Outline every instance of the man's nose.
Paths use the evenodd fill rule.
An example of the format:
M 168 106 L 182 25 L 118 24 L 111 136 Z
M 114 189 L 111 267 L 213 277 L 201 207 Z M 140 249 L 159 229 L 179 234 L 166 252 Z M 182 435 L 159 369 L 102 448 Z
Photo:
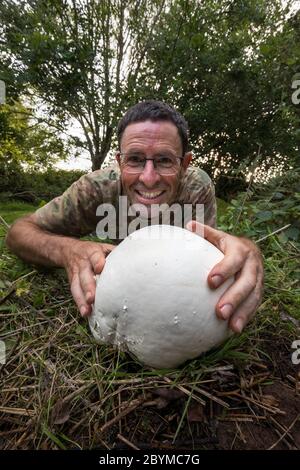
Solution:
M 160 175 L 156 170 L 155 168 L 152 160 L 147 160 L 144 168 L 140 175 L 139 179 L 145 186 L 149 187 L 149 188 L 154 186 L 158 183 L 160 179 Z

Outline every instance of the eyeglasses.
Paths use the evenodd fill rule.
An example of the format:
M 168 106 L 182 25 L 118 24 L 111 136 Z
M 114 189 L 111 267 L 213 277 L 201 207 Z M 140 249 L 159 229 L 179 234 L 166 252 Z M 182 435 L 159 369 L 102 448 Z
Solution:
M 146 164 L 146 161 L 151 160 L 153 163 L 155 169 L 159 174 L 164 175 L 169 175 L 176 174 L 180 168 L 180 164 L 177 160 L 182 161 L 183 157 L 164 155 L 163 154 L 155 156 L 154 158 L 146 158 L 145 155 L 136 153 L 120 153 L 121 159 L 121 165 L 128 173 L 137 174 L 143 171 Z

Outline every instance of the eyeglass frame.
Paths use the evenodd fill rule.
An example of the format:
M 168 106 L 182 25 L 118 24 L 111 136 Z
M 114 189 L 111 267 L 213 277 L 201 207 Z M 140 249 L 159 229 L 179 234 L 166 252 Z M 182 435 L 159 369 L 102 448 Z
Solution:
M 145 156 L 143 167 L 141 171 L 136 173 L 136 174 L 141 173 L 144 171 L 146 164 L 147 161 L 149 160 L 153 162 L 153 166 L 155 170 L 156 171 L 157 171 L 156 162 L 155 164 L 156 158 L 146 158 Z M 177 156 L 173 156 L 173 158 L 181 160 L 180 161 L 180 165 L 181 167 L 181 163 L 184 158 L 184 156 L 181 157 Z M 122 152 L 118 152 L 118 153 L 120 156 L 121 157 L 125 155 L 128 155 L 128 153 Z M 163 156 L 163 154 L 158 154 L 158 156 Z

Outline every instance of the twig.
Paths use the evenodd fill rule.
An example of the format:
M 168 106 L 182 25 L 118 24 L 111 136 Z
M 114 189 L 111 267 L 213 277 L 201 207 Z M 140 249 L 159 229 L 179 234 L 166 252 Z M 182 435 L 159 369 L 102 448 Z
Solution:
M 16 285 L 19 281 L 24 279 L 31 275 L 36 274 L 37 272 L 37 270 L 32 270 L 34 271 L 30 271 L 30 272 L 23 275 L 16 279 L 13 283 L 13 285 Z
M 11 286 L 8 291 L 0 300 L 0 304 L 4 303 L 11 295 L 15 292 L 16 288 L 15 286 Z
M 196 386 L 193 386 L 193 390 L 194 390 L 210 399 L 215 402 L 226 408 L 230 408 L 230 407 L 226 402 L 221 399 L 217 397 L 216 397 L 208 392 Z
M 213 372 L 226 371 L 234 369 L 234 366 L 231 364 L 228 365 L 215 367 L 210 367 L 204 368 L 204 372 Z
M 288 434 L 295 424 L 299 418 L 300 414 L 298 414 L 291 424 L 282 435 L 273 445 L 268 448 L 268 450 L 272 450 L 275 446 L 276 447 L 279 442 Z
M 280 429 L 280 431 L 286 432 L 286 436 L 287 436 L 293 441 L 294 441 L 293 436 L 289 433 L 288 429 L 278 422 L 274 417 L 270 415 L 270 419 L 275 425 L 276 426 Z
M 132 404 L 126 409 L 121 412 L 116 416 L 106 423 L 100 428 L 100 433 L 102 433 L 117 422 L 128 414 L 135 410 L 138 407 L 144 402 L 146 401 L 147 397 L 143 397 L 132 401 Z
M 41 325 L 47 323 L 51 322 L 51 319 L 47 320 L 45 320 L 41 322 L 33 324 L 34 325 L 28 325 L 21 327 L 16 330 L 12 332 L 5 333 L 1 335 L 0 334 L 0 338 L 5 339 L 3 338 L 11 337 L 17 334 L 21 331 L 24 331 Z
M 136 446 L 128 440 L 123 436 L 121 434 L 117 434 L 118 439 L 119 439 L 130 447 L 135 450 L 140 450 L 140 448 Z
M 62 403 L 65 404 L 69 402 L 75 397 L 82 392 L 88 388 L 93 384 L 89 383 L 80 387 L 72 392 L 67 396 L 62 399 Z
M 278 408 L 271 406 L 267 406 L 263 404 L 257 400 L 254 399 L 246 396 L 238 392 L 233 392 L 232 395 L 234 395 L 246 401 L 254 404 L 272 413 L 277 414 L 285 415 L 286 413 Z
M 255 415 L 245 414 L 239 413 L 241 414 L 235 413 L 237 414 L 233 414 L 222 417 L 223 416 L 217 417 L 218 422 L 219 421 L 247 421 L 252 422 L 256 420 L 266 420 L 267 418 L 266 416 L 262 415 Z
M 0 437 L 3 436 L 16 433 L 23 432 L 29 428 L 27 426 L 23 427 L 25 426 L 21 427 L 0 432 Z
M 178 389 L 184 393 L 200 403 L 200 404 L 204 406 L 206 405 L 205 401 L 201 399 L 201 398 L 196 395 L 193 394 L 193 391 L 190 391 L 186 389 L 186 388 L 181 385 L 177 384 L 174 384 Z M 165 377 L 164 376 L 164 380 L 168 383 L 172 383 L 172 382 L 169 378 Z
M 15 444 L 14 447 L 17 448 L 21 442 L 25 439 L 29 429 L 30 429 L 30 427 L 33 422 L 33 418 L 31 418 L 27 424 L 27 430 L 23 433 Z
M 30 410 L 22 408 L 17 408 L 1 407 L 0 405 L 0 412 L 4 413 L 27 416 L 35 416 L 36 413 L 35 410 Z
M 278 233 L 284 230 L 285 230 L 291 226 L 291 224 L 288 224 L 283 227 L 274 231 L 271 233 L 257 240 L 256 243 L 259 243 L 264 240 L 272 236 L 273 235 Z
M 5 388 L 1 390 L 1 393 L 5 393 L 10 392 L 28 390 L 39 388 L 40 386 L 39 384 L 35 384 L 33 385 L 29 385 L 25 386 L 15 387 Z
M 0 214 L 0 221 L 8 230 L 10 227 L 10 226 L 4 219 Z

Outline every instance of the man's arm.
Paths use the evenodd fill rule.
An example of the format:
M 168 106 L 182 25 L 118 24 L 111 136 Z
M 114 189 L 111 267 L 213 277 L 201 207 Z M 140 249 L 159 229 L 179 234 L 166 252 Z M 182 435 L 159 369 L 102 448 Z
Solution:
M 34 264 L 48 266 L 64 267 L 65 259 L 64 252 L 67 246 L 77 240 L 72 239 L 72 238 L 54 234 L 54 233 L 47 232 L 39 227 L 37 223 L 35 213 L 17 220 L 11 227 L 6 238 L 6 243 L 9 249 L 25 261 Z
M 26 261 L 30 263 L 47 266 L 64 267 L 67 272 L 73 296 L 82 316 L 88 315 L 91 311 L 91 304 L 93 303 L 95 295 L 95 282 L 94 275 L 100 273 L 104 266 L 106 255 L 115 247 L 112 245 L 80 240 L 66 236 L 54 234 L 43 229 L 38 225 L 36 215 L 32 214 L 18 220 L 13 224 L 8 233 L 6 239 L 7 246 L 17 255 Z

